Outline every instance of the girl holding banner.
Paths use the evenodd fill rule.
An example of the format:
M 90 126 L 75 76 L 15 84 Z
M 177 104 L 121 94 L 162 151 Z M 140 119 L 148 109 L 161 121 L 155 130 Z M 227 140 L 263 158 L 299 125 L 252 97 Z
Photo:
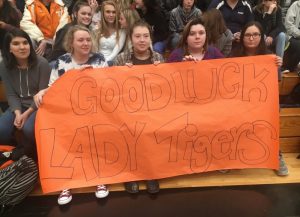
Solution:
M 260 23 L 255 21 L 251 21 L 244 26 L 241 32 L 241 36 L 240 41 L 241 41 L 240 46 L 233 50 L 231 56 L 234 57 L 252 56 L 259 55 L 271 54 L 272 53 L 268 50 L 264 40 L 263 29 Z M 280 176 L 285 176 L 289 174 L 288 168 L 285 162 L 281 153 L 279 153 L 279 168 L 277 171 L 277 175 Z M 282 58 L 278 56 L 276 58 L 276 64 L 278 68 L 282 66 Z M 280 73 L 278 77 L 280 81 Z
M 192 61 L 198 61 L 210 59 L 216 59 L 224 57 L 222 53 L 216 48 L 208 45 L 208 41 L 205 27 L 204 23 L 201 18 L 197 18 L 190 21 L 185 27 L 183 31 L 182 37 L 179 43 L 179 47 L 172 52 L 169 57 L 167 62 L 171 62 Z
M 113 65 L 120 66 L 126 65 L 131 68 L 133 65 L 139 65 L 154 64 L 156 65 L 164 61 L 163 57 L 158 53 L 152 50 L 151 47 L 152 42 L 151 37 L 151 28 L 146 22 L 142 21 L 137 21 L 132 27 L 130 31 L 130 37 L 132 44 L 132 50 L 127 50 L 122 53 L 118 55 Z M 159 184 L 157 180 L 147 180 L 146 183 L 148 193 L 153 194 L 158 193 L 160 189 Z M 126 182 L 125 187 L 126 191 L 133 194 L 139 192 L 139 187 L 138 182 L 132 181 L 134 182 Z
M 49 87 L 62 75 L 69 70 L 83 68 L 89 66 L 96 68 L 106 67 L 107 65 L 103 56 L 101 53 L 94 53 L 95 45 L 93 41 L 92 34 L 89 29 L 83 26 L 76 25 L 71 27 L 65 37 L 64 42 L 64 47 L 68 53 L 61 56 L 56 60 L 54 67 L 51 72 L 49 83 Z M 72 201 L 72 195 L 70 189 L 64 189 L 60 194 L 58 198 L 58 205 L 64 205 Z M 102 198 L 106 197 L 110 193 L 105 185 L 98 185 L 96 189 L 95 194 L 97 198 Z M 47 92 L 48 88 L 39 92 L 35 97 L 35 102 L 38 107 L 43 103 L 43 95 Z

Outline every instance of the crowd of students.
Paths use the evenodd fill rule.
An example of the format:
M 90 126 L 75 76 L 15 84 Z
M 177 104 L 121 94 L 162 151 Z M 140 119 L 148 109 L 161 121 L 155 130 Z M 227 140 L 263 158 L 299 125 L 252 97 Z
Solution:
M 278 56 L 273 60 L 278 67 L 278 79 L 282 72 L 299 70 L 298 65 L 300 58 L 300 0 L 295 1 L 291 0 L 260 0 L 256 1 L 238 0 L 164 0 L 108 0 L 101 2 L 94 0 L 26 0 L 24 5 L 20 0 L 0 0 L 0 42 L 2 60 L 0 64 L 0 75 L 5 87 L 8 101 L 9 109 L 0 116 L 0 144 L 9 144 L 17 147 L 10 153 L 0 154 L 0 159 L 7 158 L 15 160 L 26 154 L 36 160 L 34 125 L 36 111 L 43 102 L 43 97 L 58 77 L 71 69 L 84 67 L 88 65 L 95 67 L 103 67 L 127 65 L 129 67 L 146 64 L 159 64 L 163 62 L 197 61 L 220 58 L 260 55 L 274 53 Z M 59 194 L 58 203 L 61 205 L 69 203 L 72 199 L 71 189 L 66 189 Z M 149 193 L 157 193 L 159 189 L 159 184 L 157 180 L 147 180 L 147 188 Z M 102 198 L 108 196 L 108 188 L 103 185 L 97 185 L 95 193 L 97 198 Z M 281 155 L 279 156 L 280 166 L 277 174 L 283 176 L 288 174 L 288 169 Z M 131 193 L 136 193 L 140 190 L 137 182 L 125 183 L 125 189 Z M 13 135 L 16 129 L 22 132 L 22 139 L 17 141 Z

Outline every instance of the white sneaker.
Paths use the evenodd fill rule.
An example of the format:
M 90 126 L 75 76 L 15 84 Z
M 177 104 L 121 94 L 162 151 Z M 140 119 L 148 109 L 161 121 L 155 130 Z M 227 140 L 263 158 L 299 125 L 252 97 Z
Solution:
M 64 189 L 66 190 L 63 190 L 60 194 L 58 198 L 58 204 L 60 205 L 64 205 L 69 203 L 69 201 L 70 203 L 72 199 L 72 195 L 70 190 L 68 189 Z
M 286 69 L 282 71 L 281 74 L 286 74 L 290 73 L 290 70 Z
M 98 198 L 104 198 L 108 196 L 109 192 L 106 186 L 104 185 L 99 185 L 96 187 L 95 196 Z

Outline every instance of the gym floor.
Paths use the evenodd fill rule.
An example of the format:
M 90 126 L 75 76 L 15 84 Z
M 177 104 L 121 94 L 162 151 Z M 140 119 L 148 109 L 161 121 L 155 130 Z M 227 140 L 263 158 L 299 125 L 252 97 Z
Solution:
M 57 196 L 34 196 L 28 197 L 25 201 L 18 205 L 7 210 L 2 216 L 9 217 L 62 217 L 60 216 L 69 217 L 100 217 L 193 217 L 300 217 L 300 184 L 279 184 L 275 185 L 236 186 L 224 187 L 181 188 L 177 189 L 162 189 L 158 195 L 154 196 L 150 195 L 143 191 L 138 194 L 133 196 L 123 191 L 110 192 L 110 195 L 104 199 L 96 199 L 93 193 L 74 194 L 73 199 L 70 205 L 60 207 L 56 204 Z

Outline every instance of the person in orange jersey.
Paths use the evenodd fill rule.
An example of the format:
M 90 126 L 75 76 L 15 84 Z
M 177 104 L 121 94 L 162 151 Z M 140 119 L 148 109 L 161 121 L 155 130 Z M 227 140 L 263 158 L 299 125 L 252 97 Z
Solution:
M 51 50 L 51 46 L 56 33 L 62 27 L 69 22 L 69 17 L 68 10 L 65 6 L 62 0 L 26 0 L 25 4 L 26 3 L 22 19 L 20 23 L 21 29 L 28 33 L 34 44 L 36 53 L 41 56 L 47 56 Z

